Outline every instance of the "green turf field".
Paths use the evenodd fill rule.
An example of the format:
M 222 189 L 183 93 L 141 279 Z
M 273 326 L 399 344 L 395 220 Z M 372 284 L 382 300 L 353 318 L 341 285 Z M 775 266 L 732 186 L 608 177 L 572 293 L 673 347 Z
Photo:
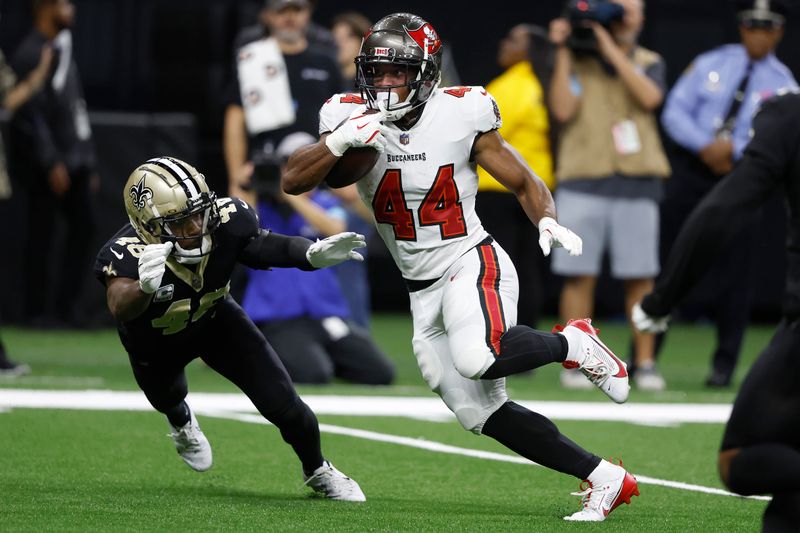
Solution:
M 200 414 L 199 419 L 214 449 L 214 468 L 202 475 L 189 470 L 174 452 L 163 417 L 153 412 L 17 408 L 0 414 L 0 531 L 256 531 L 758 531 L 764 502 L 641 483 L 642 496 L 612 514 L 604 524 L 569 524 L 560 518 L 578 509 L 578 499 L 568 494 L 578 489 L 575 480 L 539 467 L 430 451 L 391 442 L 378 442 L 349 435 L 322 433 L 325 455 L 360 483 L 369 500 L 364 504 L 349 504 L 310 497 L 301 483 L 299 464 L 274 427 Z M 637 424 L 556 420 L 563 432 L 598 455 L 620 457 L 634 474 L 720 489 L 715 470 L 716 452 L 723 428 L 722 424 L 685 424 L 671 428 Z M 41 332 L 8 328 L 2 332 L 11 356 L 34 367 L 33 375 L 0 382 L 0 389 L 136 390 L 124 353 L 114 332 Z M 630 402 L 725 403 L 732 401 L 733 391 L 713 392 L 703 388 L 713 336 L 711 328 L 683 326 L 674 328 L 665 347 L 661 366 L 670 390 L 659 394 L 631 393 Z M 378 316 L 373 324 L 377 339 L 398 365 L 398 385 L 385 389 L 337 384 L 327 387 L 300 387 L 301 394 L 429 396 L 410 352 L 411 325 L 407 316 Z M 322 426 L 366 430 L 383 435 L 421 439 L 465 449 L 511 454 L 492 440 L 464 432 L 456 422 L 431 422 L 399 417 L 319 416 Z M 508 380 L 512 399 L 602 402 L 614 408 L 599 391 L 565 392 L 558 385 L 558 366 Z M 234 392 L 236 388 L 195 362 L 188 370 L 191 392 Z M 737 383 L 772 332 L 769 327 L 749 329 Z M 599 322 L 604 340 L 622 356 L 628 336 L 623 325 Z

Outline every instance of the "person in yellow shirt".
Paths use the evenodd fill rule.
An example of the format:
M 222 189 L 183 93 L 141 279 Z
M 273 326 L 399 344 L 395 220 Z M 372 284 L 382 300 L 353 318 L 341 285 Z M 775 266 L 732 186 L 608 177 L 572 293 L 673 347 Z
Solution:
M 553 164 L 550 140 L 550 129 L 544 91 L 532 64 L 533 54 L 544 58 L 549 52 L 549 43 L 545 29 L 526 24 L 521 24 L 512 28 L 499 45 L 497 62 L 506 71 L 487 85 L 487 90 L 495 97 L 504 123 L 499 131 L 506 141 L 514 147 L 552 191 L 554 185 Z M 542 275 L 544 264 L 542 252 L 535 244 L 538 240 L 537 230 L 531 224 L 514 195 L 493 178 L 487 171 L 478 167 L 479 190 L 476 202 L 476 210 L 486 229 L 508 253 L 516 267 L 519 275 L 520 294 L 518 322 L 535 328 L 543 298 Z

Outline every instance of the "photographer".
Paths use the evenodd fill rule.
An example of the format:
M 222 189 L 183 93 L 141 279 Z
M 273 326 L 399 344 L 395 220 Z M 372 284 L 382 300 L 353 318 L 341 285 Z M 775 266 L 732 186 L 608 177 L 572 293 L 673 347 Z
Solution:
M 568 17 L 553 20 L 550 25 L 550 38 L 557 47 L 555 68 L 549 90 L 550 111 L 561 125 L 556 172 L 557 183 L 556 204 L 560 221 L 583 236 L 583 255 L 575 257 L 556 251 L 552 263 L 553 272 L 566 277 L 561 297 L 561 318 L 593 315 L 594 293 L 604 253 L 608 247 L 612 277 L 623 280 L 626 312 L 629 318 L 632 305 L 652 289 L 654 277 L 658 274 L 659 199 L 662 179 L 669 176 L 670 170 L 659 136 L 655 111 L 662 102 L 665 91 L 665 64 L 659 55 L 638 45 L 637 40 L 644 21 L 643 0 L 570 0 L 566 10 Z M 637 373 L 633 382 L 642 390 L 662 390 L 666 385 L 654 365 L 654 336 L 633 330 Z M 568 387 L 583 386 L 585 381 L 565 370 L 561 383 Z
M 251 270 L 242 306 L 275 350 L 295 383 L 325 384 L 335 377 L 356 383 L 382 385 L 391 383 L 394 376 L 394 366 L 373 341 L 368 332 L 355 323 L 343 290 L 351 290 L 339 284 L 335 272 L 330 269 L 303 271 L 296 269 L 278 269 L 269 271 Z M 273 172 L 257 171 L 253 177 L 253 187 L 258 196 L 257 209 L 261 227 L 281 234 L 303 236 L 313 240 L 346 231 L 346 211 L 337 198 L 329 192 L 317 189 L 300 196 L 287 196 L 280 188 L 280 171 L 290 154 L 300 147 L 311 143 L 316 139 L 305 132 L 295 132 L 286 136 L 276 149 Z

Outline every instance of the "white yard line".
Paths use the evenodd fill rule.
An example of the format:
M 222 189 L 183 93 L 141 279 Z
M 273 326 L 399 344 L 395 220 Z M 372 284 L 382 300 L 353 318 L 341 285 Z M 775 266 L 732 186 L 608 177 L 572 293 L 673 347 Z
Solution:
M 100 377 L 70 376 L 16 376 L 14 377 L 0 376 L 0 387 L 5 383 L 12 383 L 17 385 L 36 386 L 61 386 L 91 388 L 96 388 L 103 387 L 106 383 L 105 379 Z
M 578 402 L 523 402 L 518 402 L 550 418 L 566 420 L 613 421 L 643 424 L 666 425 L 685 423 L 725 423 L 730 412 L 730 405 L 720 404 L 633 404 L 617 405 L 606 403 Z M 396 397 L 309 395 L 302 398 L 319 415 L 364 416 L 394 416 L 437 421 L 450 421 L 454 417 L 436 397 Z M 141 392 L 107 391 L 65 391 L 18 389 L 0 389 L 0 413 L 15 408 L 151 411 L 151 407 Z M 405 437 L 320 423 L 320 428 L 323 432 L 400 445 L 436 452 L 511 463 L 533 465 L 537 464 L 521 457 L 454 446 L 423 439 Z M 192 393 L 188 400 L 195 412 L 209 416 L 260 424 L 269 424 L 256 410 L 243 394 L 211 393 Z M 637 480 L 641 483 L 715 495 L 741 497 L 721 489 L 637 475 Z M 771 498 L 753 495 L 750 499 L 767 500 Z
M 666 426 L 688 423 L 725 423 L 729 417 L 731 408 L 730 404 L 632 403 L 621 405 L 603 402 L 518 401 L 524 406 L 547 417 L 559 420 L 607 421 Z M 303 395 L 303 399 L 317 414 L 353 416 L 394 416 L 435 421 L 450 421 L 455 418 L 438 397 L 432 394 L 425 397 Z M 137 391 L 79 390 L 68 391 L 21 389 L 0 389 L 0 406 L 17 407 L 56 407 L 68 409 L 94 409 L 107 410 L 122 409 L 145 410 L 151 409 L 143 394 Z M 188 400 L 194 409 L 205 409 L 256 413 L 255 409 L 247 397 L 239 393 L 190 393 Z

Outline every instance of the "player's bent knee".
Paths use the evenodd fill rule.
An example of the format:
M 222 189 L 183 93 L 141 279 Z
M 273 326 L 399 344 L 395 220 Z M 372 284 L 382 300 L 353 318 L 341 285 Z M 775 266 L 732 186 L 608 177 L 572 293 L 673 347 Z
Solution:
M 458 389 L 452 389 L 441 394 L 442 399 L 451 411 L 453 412 L 461 426 L 466 430 L 476 434 L 480 434 L 486 421 L 500 406 L 493 406 L 484 405 L 471 398 L 465 391 Z
M 479 379 L 483 374 L 494 362 L 494 358 L 488 348 L 483 347 L 477 348 L 470 348 L 463 350 L 458 354 L 454 354 L 454 364 L 459 374 L 468 379 Z
M 480 432 L 478 426 L 482 427 L 481 407 L 471 400 L 463 391 L 455 389 L 446 392 L 441 396 L 445 403 L 452 411 L 463 428 L 469 431 L 476 433 Z

